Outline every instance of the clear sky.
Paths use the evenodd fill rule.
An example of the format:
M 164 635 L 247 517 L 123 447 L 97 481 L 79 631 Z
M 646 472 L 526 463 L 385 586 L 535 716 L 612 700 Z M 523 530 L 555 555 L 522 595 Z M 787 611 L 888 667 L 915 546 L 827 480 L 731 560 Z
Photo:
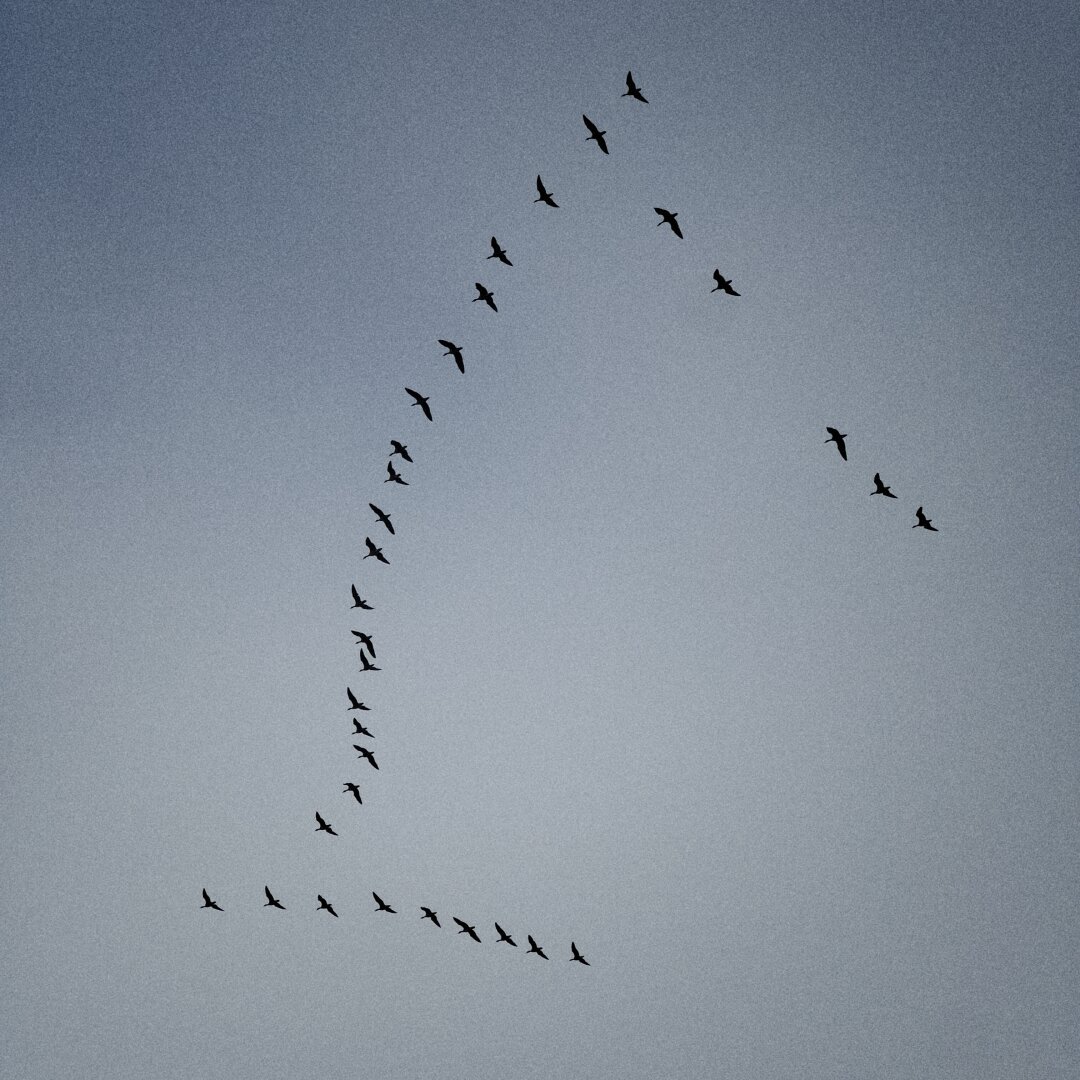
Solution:
M 1078 602 L 1078 13 L 1072 2 L 677 3 L 21 2 L 0 8 L 0 487 L 3 838 L 0 842 L 0 1076 L 7 1080 L 227 1077 L 655 1080 L 660 1077 L 774 1080 L 1073 1080 L 1080 1072 L 1080 706 Z M 377 773 L 353 751 L 346 686 L 367 702 Z M 391 438 L 409 444 L 408 487 L 384 482 Z M 361 673 L 351 629 L 372 634 L 381 671 Z M 609 157 L 587 141 L 582 112 L 607 131 Z M 435 342 L 441 337 L 464 346 L 464 376 Z M 658 224 L 657 205 L 678 212 L 685 240 Z M 406 385 L 430 397 L 433 423 L 410 406 Z M 825 441 L 827 424 L 847 433 L 847 462 Z M 739 298 L 710 292 L 714 268 L 733 280 Z M 472 302 L 477 280 L 494 291 L 498 313 Z M 650 103 L 620 96 L 630 68 Z M 534 205 L 538 172 L 561 205 Z M 476 925 L 482 944 L 455 933 L 454 915 Z M 495 234 L 515 265 L 485 260 Z M 375 520 L 369 501 L 393 515 L 394 537 Z M 870 497 L 876 471 L 899 498 Z M 352 582 L 375 610 L 349 611 Z M 391 563 L 362 559 L 370 535 Z M 919 504 L 940 532 L 912 529 Z M 522 946 L 496 944 L 496 919 Z M 551 960 L 523 954 L 531 933 Z M 316 810 L 340 835 L 315 835 Z M 268 884 L 287 910 L 262 908 Z M 376 915 L 373 889 L 399 912 Z M 204 886 L 225 911 L 200 909 Z M 592 966 L 569 963 L 573 939 Z

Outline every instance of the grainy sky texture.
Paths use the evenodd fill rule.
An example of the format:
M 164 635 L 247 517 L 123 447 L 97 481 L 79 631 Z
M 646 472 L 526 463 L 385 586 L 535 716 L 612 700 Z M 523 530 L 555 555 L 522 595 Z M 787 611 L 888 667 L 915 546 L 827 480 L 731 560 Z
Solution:
M 1080 1072 L 1078 357 L 1077 8 L 1072 2 L 696 3 L 14 2 L 0 11 L 2 762 L 0 1073 L 4 1080 L 254 1078 L 921 1080 L 1073 1080 Z M 379 772 L 355 757 L 345 686 L 367 702 Z M 408 443 L 407 487 L 384 483 L 391 438 Z M 361 673 L 351 629 L 372 634 L 381 671 Z M 608 132 L 609 157 L 587 141 L 582 112 Z M 685 240 L 657 224 L 656 205 L 678 212 Z M 434 423 L 409 406 L 406 385 L 430 396 Z M 824 441 L 827 424 L 848 434 L 848 462 Z M 471 301 L 477 280 L 494 290 L 499 313 Z M 365 535 L 381 543 L 391 565 L 363 559 Z M 630 68 L 650 104 L 620 97 Z M 539 172 L 561 207 L 532 203 Z M 463 377 L 435 339 L 464 346 Z M 709 294 L 717 267 L 742 295 Z M 478 926 L 481 945 L 455 933 L 455 914 Z M 486 261 L 494 233 L 515 265 Z M 396 536 L 375 521 L 369 501 L 392 513 Z M 900 498 L 870 498 L 876 471 Z M 349 611 L 351 582 L 376 610 Z M 444 929 L 419 921 L 421 903 L 438 909 Z M 941 531 L 912 530 L 919 504 Z M 496 944 L 496 919 L 522 946 Z M 288 910 L 262 908 L 267 884 Z M 315 835 L 318 810 L 340 836 Z M 524 956 L 531 933 L 551 957 Z M 399 911 L 375 914 L 372 889 Z M 204 886 L 225 911 L 200 910 Z M 592 966 L 569 963 L 572 939 Z

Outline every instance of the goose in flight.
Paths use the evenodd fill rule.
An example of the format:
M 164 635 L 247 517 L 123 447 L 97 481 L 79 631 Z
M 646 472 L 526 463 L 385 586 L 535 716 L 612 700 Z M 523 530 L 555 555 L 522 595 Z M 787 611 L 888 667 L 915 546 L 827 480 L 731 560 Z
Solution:
M 354 731 L 352 734 L 362 737 L 374 738 L 373 734 L 363 725 L 359 721 L 354 718 L 353 721 L 354 727 Z
M 655 212 L 661 216 L 661 220 L 657 224 L 658 227 L 666 223 L 670 226 L 675 235 L 680 238 L 684 238 L 679 225 L 676 219 L 678 216 L 678 212 L 671 212 L 663 208 L 658 207 L 654 207 Z
M 328 903 L 322 895 L 317 895 L 318 902 L 318 906 L 316 910 L 325 910 L 327 911 L 336 918 L 338 917 L 331 904 Z
M 599 130 L 595 124 L 583 113 L 582 118 L 586 126 L 590 133 L 586 141 L 595 141 L 603 153 L 608 154 L 609 152 L 604 136 L 607 132 Z
M 346 689 L 348 699 L 350 702 L 350 707 L 348 711 L 357 710 L 370 711 L 370 707 L 366 706 L 363 702 L 358 701 L 354 694 L 348 686 Z
M 324 831 L 333 836 L 339 835 L 334 830 L 331 825 L 327 824 L 319 812 L 316 812 L 317 827 L 316 831 Z
M 535 953 L 544 959 L 548 959 L 542 948 L 537 944 L 531 935 L 527 935 L 530 947 L 527 953 Z
M 412 405 L 419 405 L 427 419 L 430 421 L 434 420 L 428 403 L 429 398 L 423 396 L 413 389 L 406 387 L 405 389 L 408 394 L 414 398 Z
M 508 933 L 496 922 L 495 927 L 499 935 L 499 943 L 504 942 L 512 946 L 517 947 L 516 943 Z
M 437 912 L 427 907 L 421 905 L 421 909 L 424 913 L 421 918 L 421 921 L 427 919 L 433 922 L 436 926 L 441 928 L 441 924 L 438 919 Z
M 627 90 L 619 96 L 630 96 L 644 103 L 649 103 L 642 93 L 642 89 L 635 84 L 632 76 L 632 72 L 628 70 L 626 80 Z
M 471 302 L 484 301 L 494 311 L 498 311 L 497 307 L 494 301 L 493 294 L 484 286 L 480 283 L 476 281 L 475 286 L 478 291 L 478 295 L 473 298 Z
M 591 966 L 589 963 L 578 950 L 574 942 L 571 942 L 572 956 L 570 962 L 576 961 L 586 966 Z
M 375 760 L 373 753 L 365 747 L 353 743 L 353 748 L 358 751 L 359 757 L 365 758 L 374 769 L 379 770 L 379 766 Z
M 457 933 L 466 933 L 476 941 L 479 942 L 481 941 L 476 931 L 474 926 L 469 925 L 458 917 L 453 917 L 454 921 L 461 927 Z
M 354 783 L 350 782 L 346 782 L 344 786 L 343 793 L 351 793 L 358 803 L 362 805 L 362 798 L 358 786 Z
M 360 659 L 362 664 L 361 671 L 379 671 L 382 669 L 370 663 L 365 652 L 361 650 Z
M 557 209 L 558 205 L 554 200 L 551 193 L 547 191 L 539 175 L 537 175 L 536 182 L 536 186 L 539 194 L 539 198 L 532 200 L 535 202 L 542 202 Z
M 365 610 L 373 610 L 373 607 L 359 596 L 359 595 L 354 583 L 351 587 L 352 598 L 353 600 L 352 608 L 357 608 Z
M 352 635 L 357 638 L 359 643 L 365 647 L 370 652 L 372 659 L 377 658 L 373 647 L 373 643 L 370 635 L 356 630 L 351 630 Z
M 408 482 L 404 480 L 402 476 L 395 470 L 392 461 L 387 461 L 387 469 L 388 475 L 384 482 L 395 482 L 404 486 L 408 486 Z M 392 528 L 390 531 L 393 532 Z
M 389 532 L 393 535 L 395 531 L 390 519 L 390 515 L 381 510 L 377 505 L 369 502 L 369 507 L 375 514 L 378 520 L 383 523 Z
M 835 442 L 841 457 L 846 461 L 847 459 L 846 445 L 844 441 L 847 437 L 846 433 L 840 433 L 835 427 L 826 427 L 826 431 L 829 433 L 830 437 L 826 442 Z
M 491 240 L 492 253 L 486 257 L 488 259 L 497 258 L 506 265 L 513 266 L 513 263 L 509 260 L 505 251 L 498 243 L 496 238 L 492 235 Z
M 873 478 L 876 486 L 876 490 L 870 493 L 871 496 L 879 494 L 896 500 L 897 496 L 891 492 L 890 486 L 885 485 L 882 481 L 879 473 L 875 473 Z
M 924 513 L 921 505 L 916 509 L 917 523 L 911 528 L 923 528 L 929 531 L 940 531 L 931 524 L 932 519 L 927 518 Z
M 390 456 L 400 455 L 406 462 L 413 463 L 413 459 L 409 456 L 407 445 L 391 438 L 392 451 Z
M 445 339 L 438 339 L 438 344 L 442 345 L 447 351 L 442 354 L 452 356 L 458 368 L 460 373 L 464 374 L 464 365 L 461 347 L 450 341 Z
M 218 911 L 224 911 L 217 903 L 210 898 L 205 888 L 203 888 L 202 893 L 203 901 L 202 908 L 211 908 Z
M 383 911 L 389 913 L 396 913 L 396 910 L 386 903 L 373 891 L 372 895 L 378 905 L 377 911 Z
M 273 895 L 267 886 L 264 886 L 264 891 L 267 898 L 267 903 L 263 905 L 277 908 L 281 910 L 286 910 L 282 904 Z
M 367 554 L 363 556 L 364 560 L 368 557 L 374 557 L 379 561 L 389 565 L 388 561 L 383 554 L 381 549 L 376 546 L 370 538 L 365 538 L 367 549 Z
M 733 296 L 740 296 L 741 294 L 734 290 L 732 280 L 724 278 L 720 273 L 718 268 L 713 271 L 713 277 L 717 284 L 711 291 L 714 292 L 721 291 Z

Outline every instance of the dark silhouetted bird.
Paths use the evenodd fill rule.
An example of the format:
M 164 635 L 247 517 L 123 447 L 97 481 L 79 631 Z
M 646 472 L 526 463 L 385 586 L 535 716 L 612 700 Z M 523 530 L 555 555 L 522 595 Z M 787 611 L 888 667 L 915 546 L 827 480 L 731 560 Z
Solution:
M 468 924 L 457 917 L 453 917 L 454 921 L 462 928 L 457 933 L 466 933 L 476 941 L 480 942 L 481 940 L 476 932 L 475 927 Z
M 316 831 L 324 831 L 333 836 L 339 835 L 334 830 L 331 825 L 327 824 L 318 811 L 315 815 L 318 823 Z
M 359 596 L 358 592 L 354 584 L 351 586 L 351 590 L 353 602 L 352 608 L 359 608 L 365 610 L 373 610 L 373 607 Z
M 717 268 L 713 273 L 713 277 L 717 284 L 711 291 L 714 292 L 721 291 L 733 296 L 740 296 L 741 294 L 734 290 L 732 281 L 723 277 Z
M 436 926 L 441 928 L 441 923 L 440 923 L 436 912 L 428 907 L 421 906 L 421 909 L 424 913 L 421 918 L 421 922 L 425 919 L 432 921 Z
M 911 528 L 923 528 L 929 531 L 940 531 L 931 524 L 932 519 L 927 518 L 924 514 L 922 506 L 919 506 L 916 511 L 917 523 Z
M 607 132 L 599 130 L 595 124 L 583 113 L 582 118 L 586 126 L 590 133 L 586 141 L 595 141 L 603 153 L 608 154 L 609 152 L 604 136 Z
M 370 708 L 365 704 L 357 699 L 349 687 L 346 688 L 347 695 L 350 705 L 349 711 L 355 710 L 370 711 Z
M 370 652 L 372 659 L 377 658 L 373 647 L 373 643 L 370 635 L 356 630 L 351 630 L 352 635 L 357 638 L 359 643 L 365 647 Z
M 493 294 L 480 283 L 476 281 L 475 286 L 478 291 L 478 295 L 470 302 L 484 301 L 492 310 L 497 312 L 497 307 L 494 301 Z
M 528 953 L 535 953 L 543 958 L 548 959 L 542 948 L 537 944 L 531 935 L 527 935 L 530 946 Z
M 666 223 L 670 226 L 675 235 L 680 238 L 684 238 L 680 227 L 677 221 L 678 213 L 674 213 L 662 208 L 654 207 L 655 212 L 661 216 L 661 221 L 657 223 L 658 227 Z
M 499 942 L 505 942 L 512 946 L 517 947 L 516 943 L 508 933 L 496 922 L 495 927 L 499 935 Z
M 363 560 L 369 557 L 374 557 L 379 561 L 389 565 L 388 561 L 383 554 L 381 549 L 377 547 L 370 538 L 365 538 L 368 553 L 363 556 Z
M 423 396 L 413 389 L 406 387 L 405 389 L 408 394 L 414 398 L 413 405 L 419 405 L 427 419 L 430 421 L 434 420 L 428 403 L 430 399 Z
M 586 966 L 591 966 L 579 951 L 573 941 L 571 942 L 572 956 L 570 962 L 576 961 Z
M 413 463 L 413 460 L 408 452 L 407 444 L 404 444 L 396 440 L 390 439 L 392 448 L 391 456 L 399 455 L 408 462 Z
M 223 911 L 215 901 L 211 900 L 205 888 L 203 888 L 202 893 L 203 901 L 202 908 L 211 908 L 219 911 Z
M 390 519 L 390 515 L 383 511 L 375 504 L 369 502 L 369 507 L 375 514 L 378 520 L 382 522 L 387 529 L 391 534 L 395 534 L 395 530 Z
M 358 803 L 362 805 L 362 798 L 358 786 L 354 783 L 350 782 L 346 782 L 344 786 L 343 793 L 352 793 Z
M 281 910 L 285 910 L 284 906 L 274 897 L 268 887 L 269 886 L 264 886 L 264 891 L 267 898 L 267 903 L 262 906 L 271 906 Z
M 388 475 L 384 482 L 394 482 L 404 486 L 409 486 L 407 481 L 395 470 L 392 461 L 387 461 L 387 471 Z
M 318 903 L 317 910 L 325 910 L 327 911 L 336 918 L 338 917 L 332 906 L 326 901 L 322 895 L 317 895 Z
M 632 72 L 628 71 L 626 79 L 627 90 L 619 96 L 630 96 L 644 103 L 648 103 L 646 98 L 643 96 L 641 88 L 636 85 L 632 77 Z
M 491 238 L 492 253 L 486 257 L 487 259 L 496 258 L 508 266 L 513 266 L 513 263 L 509 260 L 505 251 L 498 243 L 493 235 Z
M 378 905 L 377 911 L 382 911 L 390 913 L 396 913 L 396 910 L 386 903 L 373 891 L 372 895 Z
M 445 339 L 438 339 L 438 343 L 443 346 L 447 351 L 442 354 L 452 356 L 460 372 L 464 375 L 464 365 L 461 347 L 450 341 Z
M 536 179 L 536 186 L 539 194 L 538 198 L 533 200 L 534 202 L 543 202 L 549 206 L 557 208 L 559 204 L 555 202 L 550 192 L 548 192 L 543 184 L 539 174 Z
M 370 663 L 365 652 L 361 650 L 360 657 L 361 663 L 362 665 L 360 670 L 363 672 L 370 671 L 379 671 L 382 669 Z
M 842 434 L 836 428 L 827 426 L 826 429 L 830 436 L 825 442 L 835 442 L 842 458 L 846 461 L 847 459 L 846 445 L 844 441 L 847 437 L 846 433 Z
M 359 757 L 367 759 L 370 765 L 378 771 L 379 767 L 372 752 L 365 747 L 353 743 L 353 748 L 358 751 Z
M 882 481 L 879 473 L 875 473 L 873 478 L 876 486 L 875 491 L 870 493 L 872 495 L 880 494 L 889 498 L 897 499 L 897 497 L 891 490 L 889 486 L 885 485 Z
M 367 737 L 374 738 L 373 734 L 363 725 L 359 723 L 359 721 L 354 718 L 353 720 L 354 728 L 353 734 L 363 737 Z

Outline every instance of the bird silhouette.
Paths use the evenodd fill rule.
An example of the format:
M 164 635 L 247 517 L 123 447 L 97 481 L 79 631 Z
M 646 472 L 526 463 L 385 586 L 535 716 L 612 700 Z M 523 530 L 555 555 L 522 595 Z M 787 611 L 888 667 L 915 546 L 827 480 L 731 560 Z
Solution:
M 354 694 L 348 686 L 346 689 L 348 699 L 350 702 L 350 707 L 348 711 L 357 710 L 370 711 L 370 707 L 366 706 L 363 702 L 358 701 Z
M 343 793 L 352 793 L 357 802 L 362 805 L 362 798 L 358 787 L 355 783 L 349 782 L 345 782 Z
M 365 652 L 361 650 L 360 657 L 361 663 L 362 665 L 360 670 L 364 672 L 369 671 L 380 671 L 381 668 L 370 663 Z
M 264 886 L 264 891 L 267 898 L 267 903 L 262 906 L 271 906 L 282 910 L 286 910 L 282 904 L 275 898 L 267 886 Z
M 879 494 L 896 500 L 897 496 L 891 492 L 890 486 L 885 485 L 882 481 L 879 473 L 875 473 L 873 478 L 876 486 L 876 490 L 870 493 L 871 496 Z
M 720 273 L 718 268 L 713 271 L 713 277 L 717 284 L 710 292 L 722 291 L 733 296 L 740 296 L 741 294 L 734 290 L 732 281 L 723 277 Z
M 202 893 L 203 901 L 202 908 L 211 908 L 218 911 L 224 911 L 217 903 L 210 898 L 205 888 L 203 888 Z
M 586 126 L 590 133 L 586 141 L 595 141 L 603 153 L 608 154 L 609 152 L 604 136 L 607 132 L 599 130 L 595 124 L 589 119 L 587 115 L 582 114 L 582 118 Z
M 476 302 L 480 300 L 484 301 L 492 310 L 497 312 L 497 307 L 494 301 L 493 294 L 480 283 L 476 281 L 475 286 L 478 291 L 478 295 L 470 302 Z
M 338 917 L 332 906 L 325 899 L 322 895 L 318 895 L 317 898 L 318 902 L 318 906 L 316 910 L 325 910 L 327 911 L 336 918 Z
M 680 227 L 677 221 L 678 213 L 669 211 L 659 207 L 654 207 L 655 212 L 661 216 L 661 221 L 657 223 L 658 227 L 666 223 L 670 226 L 675 235 L 680 238 L 684 238 Z
M 363 725 L 359 721 L 354 718 L 353 720 L 354 728 L 353 734 L 364 737 L 374 738 L 373 734 Z
M 316 831 L 324 831 L 333 836 L 339 835 L 334 830 L 322 817 L 318 811 L 315 815 L 318 823 Z
M 509 260 L 505 251 L 498 243 L 495 237 L 492 235 L 491 240 L 492 253 L 486 257 L 488 259 L 497 258 L 506 265 L 513 266 L 513 263 Z
M 373 645 L 372 639 L 369 634 L 355 630 L 351 630 L 352 635 L 357 638 L 359 643 L 365 647 L 370 652 L 372 659 L 376 658 L 376 654 Z
M 476 941 L 479 942 L 481 941 L 476 931 L 474 926 L 469 925 L 458 917 L 453 917 L 454 921 L 462 928 L 457 933 L 466 933 Z
M 414 398 L 413 405 L 419 405 L 427 419 L 430 421 L 434 420 L 428 403 L 430 399 L 423 396 L 413 389 L 406 387 L 405 389 L 408 394 Z
M 353 748 L 358 751 L 359 757 L 365 758 L 374 769 L 379 770 L 379 767 L 372 752 L 365 747 L 353 743 Z
M 392 461 L 387 461 L 387 471 L 388 475 L 384 482 L 394 482 L 404 486 L 408 486 L 408 482 L 404 480 L 402 476 L 395 470 Z M 390 531 L 393 532 L 392 528 Z
M 390 515 L 386 513 L 373 503 L 369 503 L 369 507 L 375 514 L 378 520 L 382 522 L 387 529 L 391 534 L 395 534 L 395 530 L 391 522 Z
M 643 96 L 641 88 L 636 85 L 632 77 L 632 72 L 628 71 L 626 79 L 627 90 L 619 96 L 629 96 L 638 100 L 644 103 L 648 103 L 646 98 Z
M 389 565 L 388 561 L 383 554 L 381 549 L 377 547 L 370 538 L 365 538 L 366 545 L 368 550 L 366 555 L 362 556 L 364 560 L 368 557 L 374 557 L 379 561 Z
M 378 905 L 377 911 L 383 911 L 389 913 L 396 913 L 396 910 L 386 903 L 373 891 L 372 895 Z
M 916 511 L 917 521 L 911 528 L 923 528 L 929 531 L 940 531 L 931 524 L 932 519 L 927 518 L 924 514 L 922 506 L 919 506 Z
M 496 922 L 495 927 L 499 935 L 499 943 L 504 942 L 512 946 L 517 947 L 516 943 L 508 933 Z
M 547 191 L 539 175 L 537 175 L 536 182 L 536 186 L 539 194 L 539 198 L 532 200 L 535 202 L 542 202 L 557 209 L 558 205 L 554 200 L 551 193 Z
M 354 583 L 351 587 L 352 598 L 353 600 L 352 608 L 357 608 L 365 610 L 373 610 L 373 607 L 359 596 L 359 595 Z
M 442 354 L 452 356 L 460 372 L 464 375 L 464 364 L 462 354 L 462 349 L 454 343 L 445 339 L 438 339 L 438 343 L 443 346 L 447 351 Z
M 841 457 L 846 461 L 847 459 L 846 445 L 844 441 L 848 435 L 840 433 L 835 427 L 826 427 L 826 431 L 829 433 L 830 437 L 826 442 L 835 442 Z
M 408 462 L 413 464 L 413 460 L 409 454 L 407 445 L 393 439 L 390 440 L 392 448 L 391 456 L 398 455 Z
M 539 946 L 531 935 L 527 935 L 530 947 L 527 953 L 535 953 L 544 959 L 548 959 L 542 948 Z
M 586 966 L 591 966 L 589 963 L 578 950 L 574 942 L 571 942 L 572 956 L 570 962 L 576 961 Z
M 421 905 L 421 909 L 424 913 L 421 918 L 421 921 L 427 919 L 433 922 L 436 926 L 441 928 L 441 924 L 437 916 L 437 912 L 427 907 Z

